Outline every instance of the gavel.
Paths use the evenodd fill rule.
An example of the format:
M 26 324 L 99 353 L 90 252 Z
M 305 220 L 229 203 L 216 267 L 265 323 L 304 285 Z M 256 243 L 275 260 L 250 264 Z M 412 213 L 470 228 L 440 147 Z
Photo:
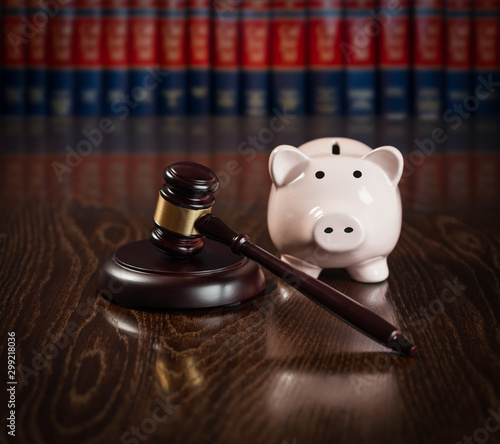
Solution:
M 263 289 L 262 277 L 251 264 L 241 260 L 242 256 L 259 264 L 329 312 L 372 339 L 403 355 L 412 356 L 416 354 L 417 348 L 402 331 L 348 296 L 286 263 L 253 243 L 247 235 L 236 233 L 210 211 L 215 201 L 214 194 L 220 184 L 214 172 L 206 166 L 187 161 L 172 164 L 166 168 L 163 175 L 165 182 L 160 191 L 154 217 L 154 227 L 151 232 L 150 243 L 158 250 L 155 255 L 143 241 L 127 246 L 103 263 L 98 274 L 98 286 L 102 295 L 120 302 L 120 297 L 109 291 L 110 278 L 125 282 L 133 282 L 132 291 L 148 292 L 148 288 L 156 290 L 168 281 L 170 288 L 182 290 L 184 285 L 190 285 L 195 278 L 203 291 L 203 285 L 210 286 L 209 280 L 226 279 L 215 272 L 207 278 L 204 273 L 211 265 L 203 265 L 201 272 L 195 271 L 185 283 L 171 285 L 172 279 L 180 278 L 183 267 L 189 267 L 205 254 L 204 250 L 208 245 L 214 253 L 209 260 L 215 260 L 226 253 L 210 244 L 203 244 L 212 241 L 230 248 L 233 258 L 249 270 L 241 277 L 247 281 L 244 286 L 248 291 L 248 283 L 255 281 L 255 286 L 249 293 L 256 293 Z M 133 261 L 141 260 L 146 255 L 154 257 L 138 264 Z M 169 269 L 167 275 L 161 275 L 162 264 Z M 144 271 L 153 271 L 150 278 L 143 278 Z M 200 298 L 198 293 L 194 300 L 198 302 Z M 236 276 L 231 280 L 238 281 L 240 277 Z M 139 288 L 134 284 L 140 281 Z M 224 270 L 233 268 L 228 265 Z M 232 290 L 240 291 L 242 287 Z

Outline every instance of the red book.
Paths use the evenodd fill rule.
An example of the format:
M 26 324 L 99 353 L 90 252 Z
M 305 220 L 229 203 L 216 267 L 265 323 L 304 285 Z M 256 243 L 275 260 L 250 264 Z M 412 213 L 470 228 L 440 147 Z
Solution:
M 271 101 L 273 107 L 291 114 L 303 114 L 305 110 L 305 68 L 306 64 L 305 53 L 306 30 L 305 11 L 305 2 L 298 0 L 287 1 L 283 0 L 275 0 L 272 4 L 271 33 L 272 50 Z
M 57 14 L 50 18 L 48 24 L 48 45 L 47 49 L 48 71 L 48 79 L 47 104 L 49 115 L 65 116 L 72 115 L 74 111 L 73 89 L 74 85 L 74 65 L 75 61 L 74 40 L 74 2 L 68 1 L 60 8 Z
M 470 87 L 472 63 L 472 57 L 471 44 L 472 40 L 471 5 L 471 0 L 451 0 L 446 3 L 445 23 L 446 31 L 446 54 L 445 58 L 446 72 L 446 108 L 452 110 L 456 104 L 461 104 L 470 93 Z
M 188 108 L 190 113 L 197 114 L 207 114 L 210 110 L 210 76 L 211 54 L 211 29 L 210 10 L 211 2 L 208 0 L 188 0 L 188 88 Z
M 47 65 L 46 61 L 47 55 L 47 25 L 42 26 L 36 26 L 36 30 L 33 34 L 26 46 L 27 52 L 26 75 L 26 110 L 27 114 L 36 115 L 41 115 L 45 114 L 46 108 L 46 83 Z M 35 0 L 28 0 L 28 19 L 32 24 L 34 21 L 34 14 L 38 13 L 37 17 L 42 17 L 39 2 Z M 41 25 L 46 21 L 38 23 Z M 46 17 L 47 22 L 49 17 Z
M 130 95 L 132 99 L 131 113 L 135 115 L 151 115 L 156 113 L 156 99 L 161 84 L 163 80 L 157 69 L 158 61 L 158 47 L 156 9 L 156 0 L 130 0 L 131 4 L 130 9 L 129 23 L 130 27 L 129 42 L 130 77 Z
M 402 119 L 410 113 L 410 86 L 409 82 L 410 74 L 410 33 L 409 0 L 401 0 L 396 4 L 391 0 L 379 0 L 378 23 L 380 27 L 380 39 L 378 45 L 379 91 L 380 113 L 389 119 Z
M 242 78 L 241 82 L 242 92 L 242 114 L 250 116 L 259 116 L 266 115 L 269 111 L 269 75 L 271 42 L 270 37 L 270 0 L 243 0 L 241 4 L 242 26 L 241 44 L 242 60 Z
M 342 2 L 338 0 L 310 0 L 308 7 L 308 33 L 309 47 L 307 52 L 308 86 L 308 110 L 313 114 L 336 115 L 342 112 L 343 69 L 342 54 L 340 48 L 343 30 L 342 13 Z
M 346 66 L 346 80 L 345 84 L 346 94 L 346 114 L 360 116 L 372 115 L 376 114 L 375 61 L 375 34 L 372 29 L 375 21 L 375 0 L 346 0 L 345 42 L 341 46 Z
M 120 118 L 124 118 L 128 116 L 131 109 L 124 104 L 126 95 L 129 94 L 128 79 L 128 15 L 127 0 L 103 0 L 101 57 L 102 63 L 102 102 L 101 106 L 104 114 L 118 114 Z
M 500 25 L 498 17 L 500 9 L 500 0 L 474 0 L 474 33 L 473 52 L 474 56 L 473 60 L 474 68 L 474 88 L 475 96 L 481 101 L 477 104 L 464 104 L 464 106 L 471 108 L 470 112 L 476 112 L 481 115 L 491 115 L 499 113 L 499 96 L 498 87 L 493 84 L 500 82 Z
M 415 113 L 419 116 L 425 118 L 437 118 L 441 116 L 442 110 L 443 75 L 444 56 L 443 47 L 444 38 L 443 13 L 443 0 L 414 0 L 414 7 L 414 89 Z
M 160 86 L 159 92 L 158 109 L 160 114 L 172 115 L 179 114 L 185 114 L 187 109 L 187 54 L 186 47 L 187 41 L 186 0 L 168 0 L 160 3 L 159 16 L 159 60 L 161 72 L 168 73 Z
M 234 4 L 228 3 L 231 8 L 226 8 L 224 11 L 216 10 L 212 20 L 213 26 L 213 61 L 212 66 L 213 74 L 212 83 L 214 90 L 214 97 L 213 110 L 215 114 L 228 115 L 235 115 L 239 113 L 239 93 L 240 39 L 240 24 L 239 5 L 236 1 Z
M 4 114 L 23 114 L 24 110 L 25 96 L 25 60 L 27 45 L 29 41 L 23 21 L 25 13 L 26 2 L 22 0 L 3 0 L 2 7 L 2 49 L 2 83 L 0 87 L 1 99 Z
M 101 6 L 99 1 L 91 0 L 75 0 L 75 17 L 74 21 L 75 33 L 74 43 L 75 61 L 75 82 L 77 86 L 75 89 L 75 113 L 82 115 L 100 115 L 101 103 L 100 97 L 102 92 L 101 85 L 102 49 L 101 45 L 102 37 L 102 25 Z

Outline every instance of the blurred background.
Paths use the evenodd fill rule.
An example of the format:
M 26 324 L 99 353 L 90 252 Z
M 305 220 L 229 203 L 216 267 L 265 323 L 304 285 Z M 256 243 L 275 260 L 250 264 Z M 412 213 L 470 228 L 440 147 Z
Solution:
M 400 187 L 406 205 L 417 202 L 432 205 L 498 202 L 500 190 L 499 132 L 500 96 L 500 0 L 287 0 L 2 0 L 1 4 L 2 48 L 0 83 L 2 178 L 7 201 L 58 201 L 85 197 L 88 202 L 114 204 L 131 200 L 154 205 L 163 169 L 171 160 L 192 160 L 210 165 L 221 178 L 226 178 L 237 202 L 266 202 L 269 182 L 266 163 L 271 150 L 283 142 L 297 146 L 313 138 L 338 136 L 359 139 L 372 147 L 394 145 L 404 153 L 406 164 Z M 258 186 L 248 186 L 251 177 Z

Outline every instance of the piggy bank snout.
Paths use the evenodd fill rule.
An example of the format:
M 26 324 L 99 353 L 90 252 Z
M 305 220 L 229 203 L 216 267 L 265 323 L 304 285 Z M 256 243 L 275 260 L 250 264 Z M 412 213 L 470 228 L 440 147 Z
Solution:
M 316 244 L 325 250 L 332 253 L 350 251 L 361 245 L 365 237 L 365 230 L 360 220 L 351 215 L 340 213 L 330 213 L 322 216 L 318 219 L 314 227 L 313 237 Z

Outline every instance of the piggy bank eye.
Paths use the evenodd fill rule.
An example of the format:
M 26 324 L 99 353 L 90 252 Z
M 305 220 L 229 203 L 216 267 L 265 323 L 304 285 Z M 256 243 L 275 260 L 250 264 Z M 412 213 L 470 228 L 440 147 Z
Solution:
M 315 173 L 315 177 L 319 179 L 322 179 L 325 175 L 326 174 L 322 171 L 318 171 Z
M 360 178 L 362 175 L 361 171 L 357 170 L 353 172 L 353 176 L 356 178 Z

